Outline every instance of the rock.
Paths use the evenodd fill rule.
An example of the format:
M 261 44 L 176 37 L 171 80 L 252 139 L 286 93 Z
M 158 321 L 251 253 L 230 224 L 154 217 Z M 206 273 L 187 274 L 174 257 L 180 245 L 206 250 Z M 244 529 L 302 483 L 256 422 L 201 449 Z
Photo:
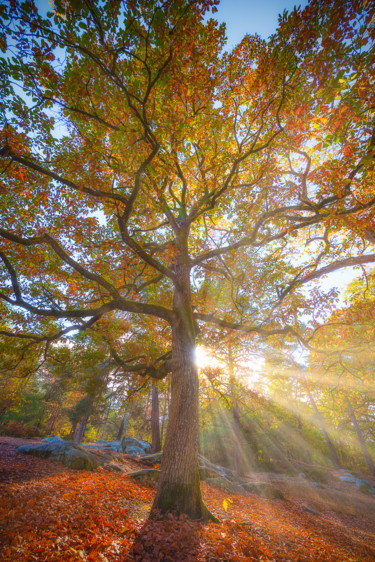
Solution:
M 318 482 L 310 482 L 310 485 L 314 487 L 323 488 L 324 488 L 324 485 L 322 483 Z
M 139 455 L 143 455 L 144 454 L 144 450 L 140 447 L 136 446 L 128 446 L 127 448 L 126 446 L 125 452 L 132 457 L 135 457 Z
M 120 440 L 115 441 L 109 442 L 108 442 L 100 446 L 105 449 L 107 448 L 115 452 L 121 452 L 123 451 L 122 446 L 122 444 Z
M 150 453 L 151 451 L 151 444 L 144 440 L 138 440 L 141 446 L 145 451 L 145 453 Z
M 66 466 L 73 469 L 79 469 L 92 470 L 98 467 L 98 462 L 95 456 L 81 447 L 70 441 L 59 441 L 52 437 L 50 441 L 45 441 L 36 445 L 24 445 L 17 448 L 18 452 L 44 458 L 50 458 L 61 462 Z
M 200 478 L 203 482 L 204 481 L 210 478 L 217 478 L 218 476 L 218 472 L 214 470 L 207 468 L 199 466 L 199 470 Z
M 312 508 L 305 505 L 302 505 L 302 509 L 307 512 L 313 515 L 318 516 L 319 516 L 319 512 Z
M 373 495 L 375 491 L 375 490 L 369 483 L 365 482 L 363 483 L 357 484 L 358 487 L 361 492 L 366 494 L 369 495 Z
M 199 455 L 199 469 L 203 471 L 205 470 L 209 471 L 214 474 L 221 476 L 229 480 L 236 482 L 242 482 L 242 481 L 235 472 L 229 469 L 212 463 L 207 459 L 201 455 Z
M 248 492 L 259 495 L 266 498 L 271 499 L 284 499 L 282 492 L 272 485 L 266 482 L 247 482 L 242 484 L 242 488 Z
M 142 470 L 128 473 L 126 475 L 131 477 L 137 480 L 138 481 L 149 483 L 157 483 L 159 479 L 159 477 L 160 471 L 155 469 L 146 469 Z
M 300 472 L 298 475 L 299 477 L 306 478 L 306 474 L 304 472 Z
M 366 494 L 373 495 L 375 495 L 375 488 L 372 484 L 372 483 L 366 480 L 350 475 L 351 476 L 340 476 L 339 479 L 344 482 L 353 483 L 358 487 L 360 491 Z
M 242 487 L 232 482 L 226 478 L 224 477 L 219 476 L 219 477 L 212 478 L 208 478 L 206 479 L 206 483 L 218 488 L 223 489 L 231 493 L 243 493 L 243 491 Z
M 99 441 L 91 444 L 83 445 L 85 447 L 95 449 L 102 449 L 115 452 L 123 452 L 122 445 L 121 441 L 116 441 L 108 442 L 101 440 Z
M 352 483 L 356 483 L 357 479 L 356 477 L 352 476 L 341 476 L 339 477 L 340 481 Z
M 160 464 L 162 457 L 162 452 L 158 452 L 158 453 L 143 455 L 141 460 L 147 464 L 153 466 L 156 464 Z
M 151 446 L 147 441 L 135 439 L 136 438 L 127 438 L 124 440 L 122 440 L 122 447 L 123 451 L 128 452 L 127 449 L 134 446 L 139 448 L 143 450 L 141 454 L 149 453 L 151 450 Z
M 51 443 L 57 443 L 72 442 L 70 441 L 64 441 L 58 436 L 55 436 L 51 437 L 47 437 L 42 440 L 42 442 Z

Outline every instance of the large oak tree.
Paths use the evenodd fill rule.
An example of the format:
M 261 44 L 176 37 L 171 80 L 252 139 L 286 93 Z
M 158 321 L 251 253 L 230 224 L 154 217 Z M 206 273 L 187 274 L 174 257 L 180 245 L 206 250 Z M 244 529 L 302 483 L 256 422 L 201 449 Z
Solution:
M 201 499 L 198 469 L 198 380 L 194 354 L 197 332 L 207 324 L 252 335 L 294 337 L 309 346 L 327 298 L 315 288 L 307 299 L 304 287 L 322 275 L 341 268 L 375 261 L 368 247 L 373 241 L 374 90 L 369 69 L 373 63 L 374 9 L 368 1 L 317 0 L 281 18 L 278 32 L 267 42 L 249 35 L 230 53 L 223 52 L 225 30 L 213 20 L 202 19 L 216 0 L 136 0 L 122 1 L 56 0 L 53 13 L 40 15 L 32 1 L 14 1 L 1 6 L 2 23 L 1 43 L 6 54 L 1 60 L 1 111 L 3 118 L 0 150 L 2 171 L 1 196 L 1 312 L 4 319 L 0 334 L 7 340 L 15 336 L 20 348 L 47 345 L 75 330 L 87 330 L 103 321 L 113 355 L 122 360 L 111 337 L 110 318 L 152 317 L 155 331 L 168 328 L 172 351 L 160 367 L 148 370 L 156 377 L 172 370 L 171 409 L 155 506 L 162 511 L 175 510 L 199 519 L 210 517 Z

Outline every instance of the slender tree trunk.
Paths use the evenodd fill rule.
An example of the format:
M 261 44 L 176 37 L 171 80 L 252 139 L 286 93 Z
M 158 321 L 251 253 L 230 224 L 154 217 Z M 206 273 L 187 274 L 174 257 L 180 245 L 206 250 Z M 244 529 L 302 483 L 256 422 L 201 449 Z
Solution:
M 87 423 L 88 423 L 88 416 L 84 416 L 86 415 L 82 416 L 81 420 L 79 424 L 75 438 L 75 443 L 79 444 L 82 442 L 84 435 Z
M 194 362 L 195 340 L 195 330 L 192 312 L 190 286 L 190 266 L 184 264 L 189 260 L 181 260 L 181 254 L 176 261 L 175 271 L 180 283 L 176 286 L 173 304 L 176 318 L 172 325 L 172 365 L 171 400 L 169 420 L 163 452 L 158 489 L 151 514 L 157 509 L 163 513 L 173 511 L 187 515 L 191 518 L 204 520 L 215 519 L 205 505 L 202 499 L 198 466 L 198 424 L 199 402 L 199 386 L 197 368 Z
M 164 403 L 162 419 L 161 430 L 161 446 L 163 446 L 163 440 L 165 424 L 167 416 L 167 411 L 169 414 L 169 388 L 168 388 Z
M 158 388 L 153 383 L 152 388 L 152 400 L 151 421 L 152 443 L 151 452 L 155 453 L 161 450 L 160 426 L 159 423 L 159 397 Z
M 357 438 L 361 448 L 367 466 L 371 474 L 375 476 L 375 465 L 373 460 L 367 448 L 365 440 L 361 429 L 358 424 L 355 414 L 350 403 L 348 401 L 348 409 L 350 417 L 356 433 Z
M 319 423 L 321 429 L 323 433 L 330 452 L 330 458 L 332 463 L 334 467 L 339 468 L 342 466 L 337 453 L 334 445 L 329 435 L 324 422 L 323 418 L 320 413 L 318 409 L 314 399 L 309 389 L 305 386 L 308 397 L 313 408 L 317 416 Z
M 127 423 L 127 417 L 128 413 L 126 410 L 122 419 L 116 438 L 116 440 L 122 441 L 120 440 L 125 439 L 126 439 Z
M 77 422 L 73 422 L 72 425 L 69 436 L 70 441 L 71 440 L 75 440 L 75 436 L 77 428 Z
M 49 424 L 48 435 L 52 435 L 54 431 L 55 427 L 55 425 L 59 416 L 59 411 L 57 408 L 51 415 L 49 420 Z

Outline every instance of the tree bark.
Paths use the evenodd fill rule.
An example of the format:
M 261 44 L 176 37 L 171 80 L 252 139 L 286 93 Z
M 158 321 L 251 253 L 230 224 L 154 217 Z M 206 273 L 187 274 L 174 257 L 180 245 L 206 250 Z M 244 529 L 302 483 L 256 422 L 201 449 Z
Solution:
M 373 460 L 367 448 L 365 440 L 361 429 L 358 424 L 355 414 L 352 407 L 348 401 L 348 409 L 350 417 L 356 433 L 357 438 L 361 448 L 367 466 L 371 474 L 375 476 L 375 465 Z
M 334 467 L 339 468 L 342 466 L 338 456 L 334 445 L 331 439 L 325 426 L 324 420 L 319 411 L 316 404 L 314 399 L 309 389 L 305 386 L 308 397 L 313 408 L 317 416 L 319 423 L 321 429 L 323 433 L 328 447 L 330 452 L 330 458 L 332 463 Z
M 75 442 L 76 444 L 80 444 L 82 442 L 84 435 L 86 427 L 88 420 L 88 416 L 82 416 L 79 424 L 75 438 Z
M 195 341 L 195 330 L 191 302 L 190 279 L 190 268 L 180 254 L 177 259 L 175 269 L 179 282 L 175 289 L 173 303 L 175 314 L 175 320 L 172 324 L 172 359 L 171 400 L 169 418 L 162 458 L 158 489 L 151 513 L 151 518 L 157 510 L 163 513 L 173 511 L 179 514 L 185 514 L 193 519 L 200 520 L 217 519 L 209 512 L 202 499 L 198 466 L 198 424 L 199 402 L 199 385 L 197 368 L 194 361 Z
M 151 452 L 155 453 L 161 450 L 160 424 L 159 423 L 159 397 L 158 388 L 153 383 L 152 388 L 152 400 L 151 421 L 152 443 Z
M 121 421 L 121 422 L 116 438 L 116 440 L 120 440 L 121 441 L 124 439 L 126 439 L 127 425 L 127 416 L 128 414 L 126 410 L 124 414 L 124 415 Z
M 72 425 L 69 436 L 70 441 L 71 440 L 75 440 L 75 436 L 77 428 L 77 422 L 73 422 Z
M 161 446 L 163 446 L 163 441 L 164 431 L 167 415 L 167 411 L 169 416 L 169 388 L 168 388 L 164 401 L 164 405 L 162 418 L 161 431 Z

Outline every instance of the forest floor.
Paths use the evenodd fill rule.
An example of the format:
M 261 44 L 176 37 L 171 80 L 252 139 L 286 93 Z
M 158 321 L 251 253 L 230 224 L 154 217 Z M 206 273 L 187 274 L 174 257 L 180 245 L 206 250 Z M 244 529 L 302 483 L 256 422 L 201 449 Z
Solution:
M 204 524 L 174 517 L 158 521 L 146 521 L 156 490 L 154 486 L 140 485 L 127 475 L 101 469 L 91 472 L 68 469 L 59 463 L 17 453 L 16 446 L 34 441 L 0 436 L 0 560 L 16 562 L 41 561 L 193 561 L 341 561 L 375 561 L 375 498 L 362 493 L 352 484 L 341 482 L 337 479 L 321 488 L 314 488 L 302 478 L 260 474 L 253 475 L 250 479 L 263 480 L 267 477 L 283 492 L 286 500 L 271 500 L 250 494 L 231 494 L 202 483 L 204 499 L 209 507 L 221 520 L 221 524 Z M 121 462 L 131 471 L 143 468 L 140 463 L 122 454 Z M 307 512 L 302 506 L 316 509 L 318 516 Z

